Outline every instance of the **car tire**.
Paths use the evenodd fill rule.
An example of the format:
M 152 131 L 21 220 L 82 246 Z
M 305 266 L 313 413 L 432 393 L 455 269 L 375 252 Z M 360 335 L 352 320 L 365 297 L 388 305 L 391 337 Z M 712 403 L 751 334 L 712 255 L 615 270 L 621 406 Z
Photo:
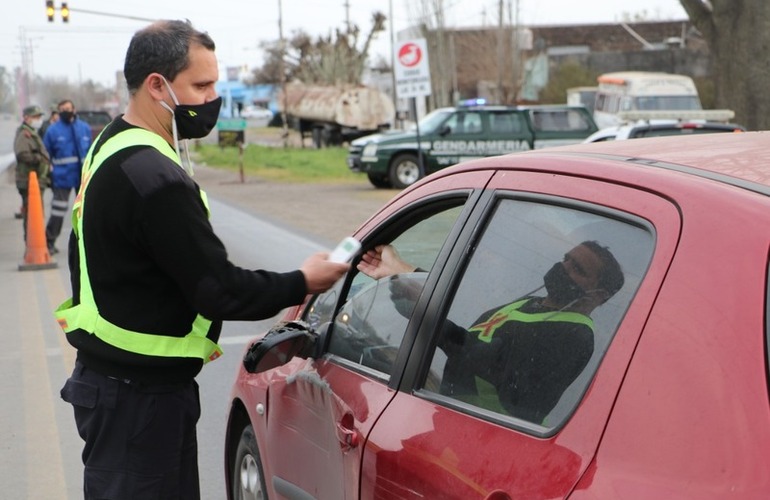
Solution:
M 391 186 L 390 182 L 387 176 L 377 175 L 369 173 L 368 178 L 370 182 L 374 187 L 379 188 L 390 188 Z
M 243 430 L 236 450 L 232 473 L 232 500 L 264 500 L 268 498 L 265 483 L 265 479 L 254 432 L 253 427 L 249 424 Z
M 390 165 L 389 174 L 389 180 L 392 187 L 399 189 L 403 189 L 413 184 L 420 179 L 420 171 L 417 156 L 411 153 L 403 153 L 396 156 Z

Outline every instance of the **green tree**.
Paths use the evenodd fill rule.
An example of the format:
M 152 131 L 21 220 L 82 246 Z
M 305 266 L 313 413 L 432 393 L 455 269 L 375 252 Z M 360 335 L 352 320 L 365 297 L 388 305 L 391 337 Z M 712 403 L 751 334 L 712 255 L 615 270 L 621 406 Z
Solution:
M 680 0 L 692 23 L 700 32 L 708 44 L 712 60 L 711 72 L 714 80 L 716 107 L 733 109 L 736 114 L 735 121 L 742 124 L 751 130 L 762 130 L 770 128 L 770 94 L 766 91 L 770 77 L 770 65 L 766 56 L 770 43 L 770 2 L 741 0 Z

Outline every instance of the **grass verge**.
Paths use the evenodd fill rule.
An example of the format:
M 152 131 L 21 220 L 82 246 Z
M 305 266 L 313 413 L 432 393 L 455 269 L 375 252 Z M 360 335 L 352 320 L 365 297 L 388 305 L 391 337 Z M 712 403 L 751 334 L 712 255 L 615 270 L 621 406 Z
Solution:
M 366 178 L 360 174 L 352 172 L 346 166 L 347 148 L 333 147 L 319 149 L 292 147 L 277 147 L 248 144 L 243 149 L 242 155 L 238 147 L 228 147 L 222 148 L 216 145 L 200 145 L 195 151 L 198 161 L 215 168 L 223 168 L 238 172 L 242 166 L 245 175 L 255 176 L 274 181 L 294 183 L 323 183 L 360 182 Z

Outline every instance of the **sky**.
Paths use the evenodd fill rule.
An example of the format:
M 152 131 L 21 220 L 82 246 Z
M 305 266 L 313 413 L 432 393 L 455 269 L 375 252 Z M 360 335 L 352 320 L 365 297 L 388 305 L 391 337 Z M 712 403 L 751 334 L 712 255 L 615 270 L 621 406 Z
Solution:
M 328 34 L 336 28 L 342 28 L 348 20 L 358 25 L 364 34 L 370 30 L 372 12 L 380 9 L 388 18 L 392 7 L 394 35 L 413 24 L 416 0 L 217 0 L 206 2 L 197 0 L 69 0 L 70 22 L 63 24 L 58 9 L 54 23 L 47 22 L 44 0 L 26 0 L 15 4 L 0 19 L 0 65 L 10 70 L 26 63 L 33 73 L 45 77 L 65 78 L 74 84 L 90 80 L 106 85 L 114 85 L 117 72 L 122 69 L 126 49 L 133 33 L 155 19 L 189 19 L 196 28 L 208 32 L 216 42 L 222 78 L 226 68 L 235 66 L 251 68 L 261 66 L 263 54 L 259 48 L 260 42 L 279 39 L 279 20 L 282 16 L 283 35 L 288 37 L 299 28 L 315 36 Z M 520 25 L 548 25 L 604 23 L 618 22 L 641 14 L 648 20 L 678 20 L 688 18 L 679 0 L 593 0 L 581 2 L 574 0 L 504 0 L 517 15 Z M 447 27 L 496 26 L 498 0 L 444 0 Z M 385 32 L 379 34 L 370 51 L 390 59 L 390 25 Z M 60 7 L 61 1 L 55 0 L 56 8 Z

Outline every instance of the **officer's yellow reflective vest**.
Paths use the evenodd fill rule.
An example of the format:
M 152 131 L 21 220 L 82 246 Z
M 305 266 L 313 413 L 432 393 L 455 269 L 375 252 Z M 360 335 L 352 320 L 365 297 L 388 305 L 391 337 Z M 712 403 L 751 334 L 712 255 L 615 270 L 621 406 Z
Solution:
M 65 333 L 80 329 L 96 336 L 105 343 L 126 351 L 146 356 L 200 358 L 205 363 L 219 357 L 223 353 L 218 345 L 206 336 L 212 322 L 199 314 L 192 323 L 190 332 L 183 337 L 168 336 L 142 333 L 125 329 L 108 321 L 99 314 L 89 279 L 83 234 L 83 211 L 86 190 L 94 173 L 105 160 L 119 151 L 128 147 L 143 145 L 152 147 L 182 167 L 177 154 L 166 141 L 156 134 L 140 128 L 133 128 L 122 132 L 107 140 L 92 159 L 93 148 L 89 151 L 83 166 L 81 185 L 73 207 L 72 218 L 72 227 L 77 237 L 80 267 L 80 303 L 73 306 L 73 298 L 68 299 L 56 309 L 55 315 L 59 324 Z M 208 204 L 205 194 L 202 190 L 201 197 L 208 211 Z

